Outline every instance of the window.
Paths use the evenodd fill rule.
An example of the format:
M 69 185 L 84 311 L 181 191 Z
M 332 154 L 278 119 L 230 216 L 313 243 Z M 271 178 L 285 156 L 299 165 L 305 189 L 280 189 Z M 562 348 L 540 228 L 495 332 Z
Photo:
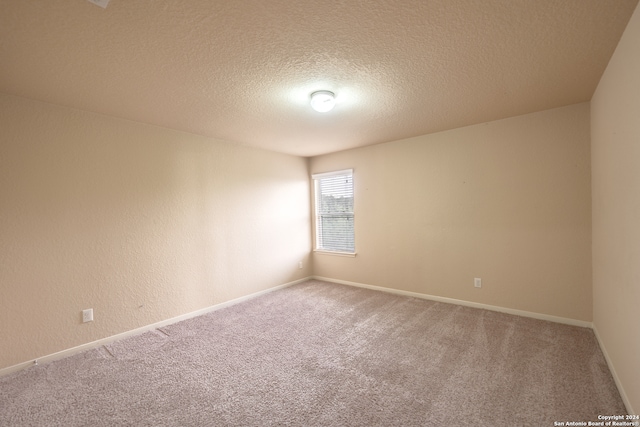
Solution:
M 315 206 L 315 250 L 322 251 L 355 254 L 354 226 L 354 202 L 353 179 L 353 169 L 311 175 L 314 182 Z

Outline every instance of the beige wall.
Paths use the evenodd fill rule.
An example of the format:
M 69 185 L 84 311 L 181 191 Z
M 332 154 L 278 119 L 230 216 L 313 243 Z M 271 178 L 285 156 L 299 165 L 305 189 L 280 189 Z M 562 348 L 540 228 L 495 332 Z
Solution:
M 591 322 L 592 312 L 591 285 L 591 232 L 589 103 L 566 107 L 394 142 L 326 155 L 311 159 L 312 174 L 354 167 L 356 258 L 314 254 L 314 274 L 319 276 L 492 305 Z M 483 288 L 473 288 L 473 277 L 483 278 Z
M 626 396 L 629 411 L 640 411 L 640 322 L 638 306 L 640 299 L 640 9 L 636 9 L 592 99 L 591 116 L 593 173 L 593 269 L 594 325 L 603 344 Z
M 140 327 L 310 275 L 309 251 L 310 247 L 308 160 L 257 150 L 187 134 L 0 94 L 0 368 Z M 81 325 L 81 309 L 94 308 L 96 321 Z M 298 262 L 303 260 L 305 269 L 298 269 Z

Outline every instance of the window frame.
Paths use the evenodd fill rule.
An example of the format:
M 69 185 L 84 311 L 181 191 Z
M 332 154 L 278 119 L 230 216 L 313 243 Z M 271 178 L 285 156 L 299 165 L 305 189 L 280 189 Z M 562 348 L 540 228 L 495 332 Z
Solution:
M 317 253 L 324 254 L 351 257 L 356 257 L 355 238 L 355 194 L 354 171 L 353 169 L 344 169 L 340 170 L 313 174 L 311 175 L 312 183 L 313 219 L 313 226 L 314 230 L 313 237 L 313 251 Z M 320 214 L 318 211 L 318 196 L 320 181 L 325 178 L 335 177 L 336 176 L 350 176 L 354 201 L 354 205 L 350 214 L 354 225 L 353 234 L 353 252 L 341 250 L 335 250 L 324 247 L 319 247 L 320 241 L 320 231 L 319 222 Z

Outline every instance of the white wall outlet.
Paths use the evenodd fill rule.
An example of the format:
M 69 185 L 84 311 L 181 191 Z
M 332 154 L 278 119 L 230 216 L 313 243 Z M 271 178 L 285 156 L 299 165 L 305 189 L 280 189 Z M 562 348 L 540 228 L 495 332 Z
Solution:
M 480 278 L 474 278 L 474 287 L 479 288 L 483 287 L 482 286 L 482 279 Z
M 86 309 L 82 311 L 82 319 L 83 323 L 90 322 L 94 320 L 93 317 L 93 310 L 91 307 L 90 309 Z
M 298 264 L 298 268 L 301 269 L 303 268 L 303 264 L 301 260 Z

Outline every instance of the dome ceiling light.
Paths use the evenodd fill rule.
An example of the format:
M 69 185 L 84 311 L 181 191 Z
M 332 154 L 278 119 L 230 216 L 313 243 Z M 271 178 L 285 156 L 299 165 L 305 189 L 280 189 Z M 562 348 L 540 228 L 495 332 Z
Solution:
M 311 106 L 315 111 L 324 113 L 330 111 L 335 105 L 335 97 L 334 93 L 329 91 L 322 90 L 311 93 Z

